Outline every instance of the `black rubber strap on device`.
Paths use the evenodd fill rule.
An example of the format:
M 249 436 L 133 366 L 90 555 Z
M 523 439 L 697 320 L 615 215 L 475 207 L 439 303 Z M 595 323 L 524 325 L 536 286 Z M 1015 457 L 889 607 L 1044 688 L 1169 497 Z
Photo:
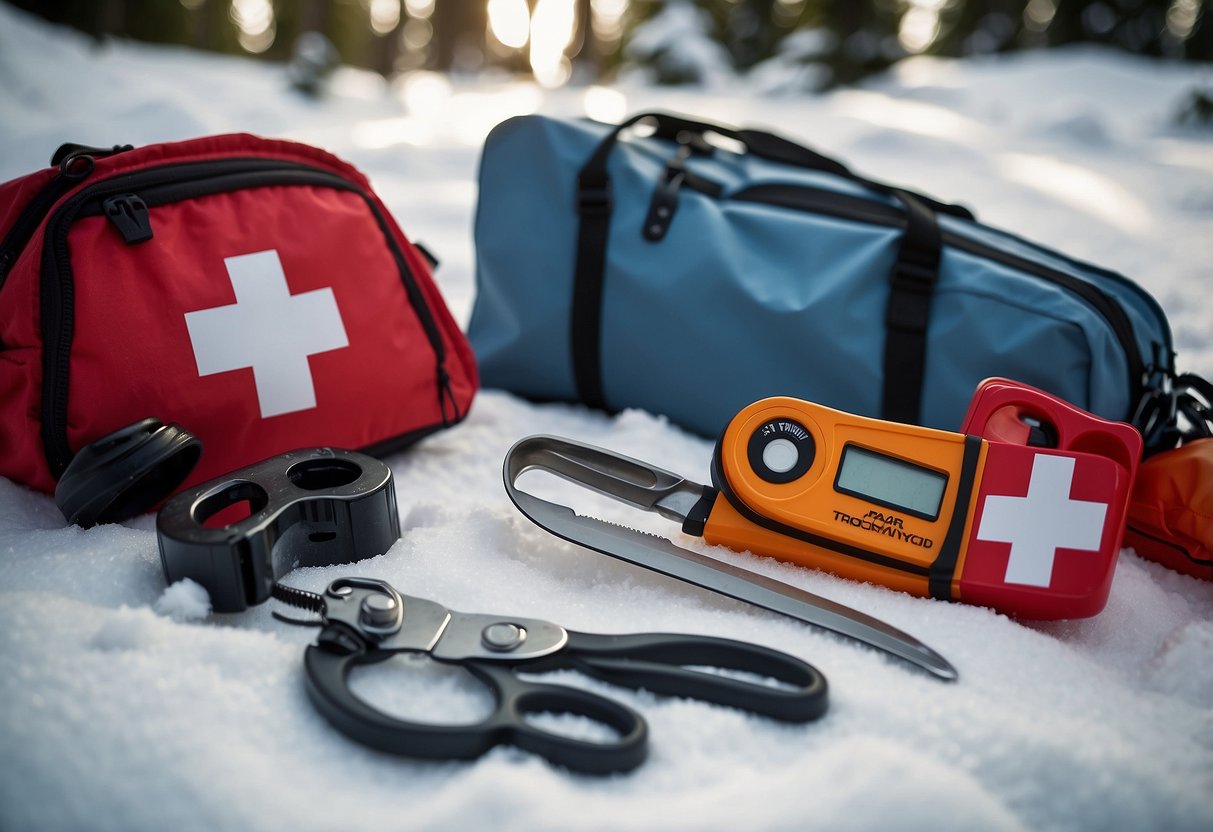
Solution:
M 974 483 L 983 444 L 981 437 L 966 434 L 957 496 L 951 519 L 938 555 L 929 568 L 928 585 L 932 597 L 941 600 L 953 600 L 952 584 L 961 549 L 964 544 L 964 534 L 970 506 L 974 495 Z
M 598 409 L 610 409 L 605 399 L 601 375 L 602 302 L 612 208 L 611 185 L 606 164 L 621 132 L 642 120 L 654 121 L 658 138 L 675 139 L 681 134 L 700 135 L 712 132 L 742 143 L 749 153 L 781 163 L 835 174 L 897 199 L 907 210 L 907 225 L 890 279 L 890 294 L 886 315 L 886 338 L 881 416 L 891 420 L 914 423 L 918 421 L 924 372 L 930 300 L 937 280 L 941 243 L 937 212 L 972 220 L 974 216 L 964 207 L 940 202 L 861 177 L 837 161 L 774 134 L 753 130 L 739 130 L 663 113 L 641 113 L 622 122 L 603 139 L 579 173 L 576 200 L 579 224 L 570 325 L 570 338 L 574 376 L 579 400 Z

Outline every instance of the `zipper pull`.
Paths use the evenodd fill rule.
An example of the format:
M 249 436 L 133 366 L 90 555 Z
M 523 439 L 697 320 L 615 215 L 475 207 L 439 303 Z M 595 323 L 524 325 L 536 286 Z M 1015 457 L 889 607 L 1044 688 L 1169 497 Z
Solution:
M 663 178 L 658 183 L 653 194 L 643 228 L 643 237 L 650 242 L 660 242 L 666 234 L 678 205 L 678 192 L 686 177 L 685 161 L 693 152 L 692 145 L 682 141 L 675 156 L 667 162 Z
M 87 155 L 94 158 L 107 156 L 129 151 L 134 149 L 133 145 L 115 145 L 109 148 L 96 147 L 75 143 L 65 143 L 58 148 L 52 156 L 50 164 L 54 166 L 60 166 L 67 158 Z
M 668 169 L 667 175 L 654 190 L 643 228 L 643 237 L 650 242 L 660 242 L 668 231 L 678 205 L 678 192 L 685 178 L 685 172 L 680 170 L 676 172 Z
M 440 264 L 439 259 L 431 252 L 429 248 L 422 244 L 421 242 L 413 241 L 413 245 L 422 255 L 429 265 L 431 272 L 435 272 Z
M 106 199 L 102 204 L 105 215 L 122 236 L 125 243 L 131 245 L 152 239 L 153 234 L 148 207 L 141 198 L 133 194 L 125 194 Z
M 51 164 L 59 167 L 61 180 L 77 182 L 87 178 L 93 171 L 97 158 L 104 157 L 133 150 L 133 146 L 129 145 L 120 146 L 116 145 L 110 149 L 89 147 L 76 144 L 63 144 L 55 153 L 52 158 Z
M 438 379 L 440 412 L 444 428 L 449 427 L 460 419 L 460 414 L 457 401 L 452 388 L 451 379 L 443 364 L 439 363 L 437 370 Z M 454 418 L 447 418 L 447 406 L 448 400 L 452 407 Z
M 682 186 L 691 179 L 705 190 L 711 190 L 714 183 L 697 176 L 687 169 L 686 160 L 694 155 L 711 155 L 714 149 L 701 135 L 681 132 L 678 136 L 679 146 L 675 156 L 667 162 L 663 178 L 655 188 L 643 229 L 643 237 L 650 242 L 660 242 L 667 233 L 678 206 L 678 194 Z M 714 196 L 720 193 L 717 185 Z

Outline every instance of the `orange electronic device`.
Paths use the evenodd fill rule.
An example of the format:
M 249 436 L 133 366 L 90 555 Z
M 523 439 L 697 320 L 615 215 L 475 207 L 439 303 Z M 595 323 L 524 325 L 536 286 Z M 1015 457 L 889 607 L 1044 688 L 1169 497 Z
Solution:
M 962 434 L 865 418 L 793 398 L 767 398 L 744 408 L 730 423 L 717 445 L 712 474 L 720 496 L 713 499 L 701 532 L 707 542 L 766 555 L 921 595 L 985 605 L 1029 619 L 1082 618 L 1099 612 L 1105 605 L 1123 533 L 1126 507 L 1141 448 L 1141 436 L 1129 425 L 1103 420 L 1027 385 L 991 378 L 976 393 Z
M 1091 617 L 1105 606 L 1124 530 L 1127 505 L 1142 448 L 1141 436 L 1130 424 L 1106 421 L 1028 385 L 997 378 L 984 381 L 976 391 L 961 431 L 956 433 L 865 418 L 793 398 L 768 398 L 749 405 L 734 417 L 715 446 L 710 487 L 645 462 L 566 438 L 534 435 L 520 440 L 507 452 L 503 472 L 507 494 L 523 514 L 549 532 L 593 550 L 853 638 L 902 658 L 944 679 L 957 679 L 955 667 L 914 637 L 858 611 L 657 536 L 584 515 L 519 488 L 518 479 L 531 470 L 543 471 L 682 524 L 683 532 L 729 548 L 772 557 L 928 597 L 984 605 L 1025 618 L 1046 619 Z

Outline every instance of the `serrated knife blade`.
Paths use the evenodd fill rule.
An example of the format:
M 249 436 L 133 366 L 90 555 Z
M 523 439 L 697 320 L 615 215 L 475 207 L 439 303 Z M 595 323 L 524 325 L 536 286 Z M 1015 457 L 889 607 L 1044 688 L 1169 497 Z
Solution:
M 612 452 L 553 437 L 536 436 L 520 440 L 507 454 L 503 470 L 507 494 L 522 514 L 540 527 L 565 540 L 682 581 L 800 620 L 868 645 L 906 661 L 943 680 L 956 681 L 959 673 L 944 657 L 914 637 L 874 617 L 768 577 L 675 545 L 665 538 L 575 513 L 571 508 L 545 500 L 517 488 L 516 479 L 527 470 L 547 468 L 543 463 L 546 452 L 565 460 L 581 446 L 599 460 Z M 615 454 L 631 470 L 645 463 Z M 548 472 L 581 483 L 565 468 Z M 655 482 L 672 474 L 653 468 Z M 610 495 L 610 490 L 597 483 L 588 487 Z

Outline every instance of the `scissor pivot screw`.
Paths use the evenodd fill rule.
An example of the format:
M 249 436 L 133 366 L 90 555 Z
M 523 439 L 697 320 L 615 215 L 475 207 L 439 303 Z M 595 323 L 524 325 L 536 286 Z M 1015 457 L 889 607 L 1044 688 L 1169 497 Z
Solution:
M 381 594 L 367 596 L 362 602 L 361 611 L 364 622 L 373 626 L 388 626 L 393 624 L 397 617 L 397 603 L 395 599 L 387 595 Z
M 504 652 L 512 650 L 521 645 L 526 640 L 526 630 L 512 623 L 500 622 L 485 627 L 482 632 L 482 644 L 491 650 Z

